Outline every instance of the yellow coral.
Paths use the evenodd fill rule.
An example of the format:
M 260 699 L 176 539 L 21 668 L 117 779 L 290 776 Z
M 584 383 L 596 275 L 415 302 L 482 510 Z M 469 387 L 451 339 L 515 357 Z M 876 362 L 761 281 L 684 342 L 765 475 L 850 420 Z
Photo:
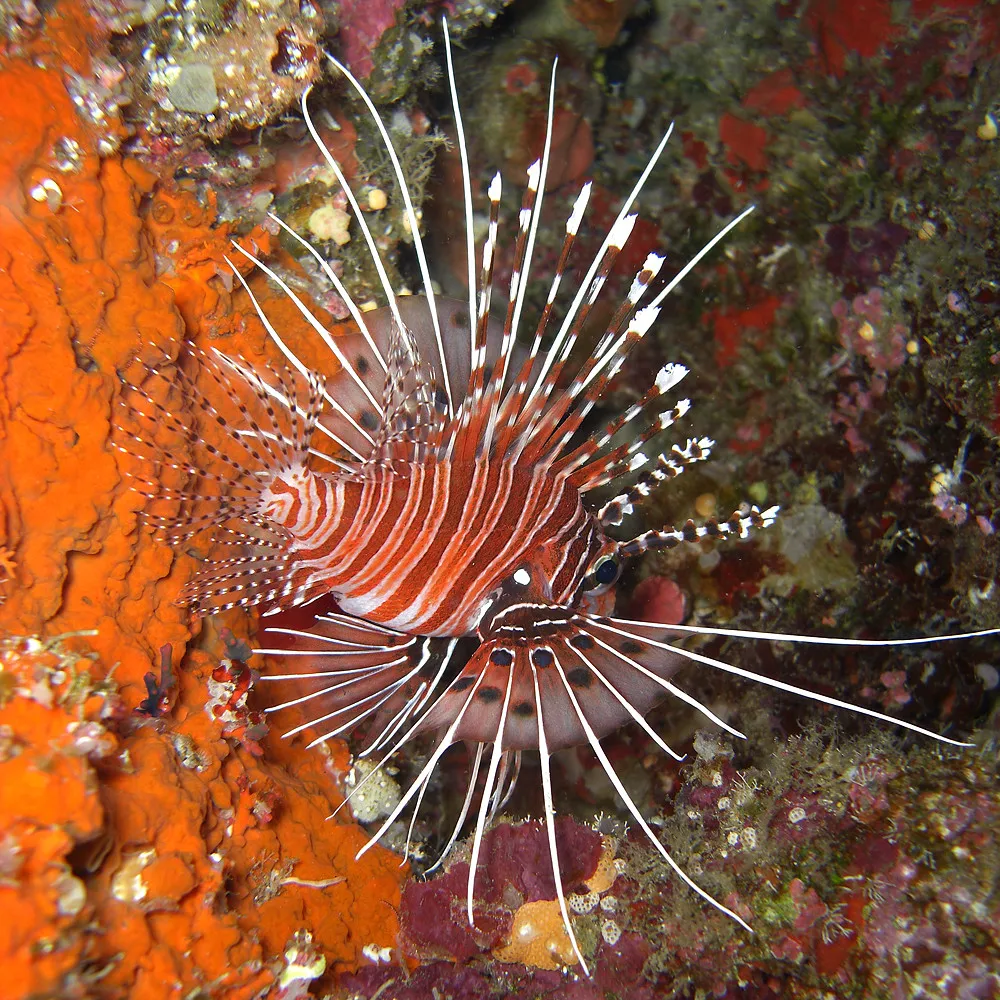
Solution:
M 494 958 L 502 962 L 510 962 L 552 971 L 576 963 L 575 953 L 563 919 L 558 900 L 539 900 L 522 904 L 515 912 L 509 942 L 493 951 Z M 602 855 L 594 872 L 585 883 L 588 893 L 596 901 L 598 896 L 611 888 L 618 874 L 615 856 L 617 841 L 611 837 L 604 835 Z M 585 906 L 581 913 L 594 908 Z
M 509 943 L 493 952 L 495 958 L 502 962 L 517 963 L 542 969 L 553 970 L 575 963 L 575 956 L 570 939 L 564 924 L 558 900 L 540 900 L 523 904 L 514 914 L 513 926 Z
M 609 836 L 604 836 L 602 854 L 594 873 L 586 883 L 588 890 L 600 894 L 610 889 L 617 878 L 618 872 L 615 862 L 617 843 L 616 839 Z

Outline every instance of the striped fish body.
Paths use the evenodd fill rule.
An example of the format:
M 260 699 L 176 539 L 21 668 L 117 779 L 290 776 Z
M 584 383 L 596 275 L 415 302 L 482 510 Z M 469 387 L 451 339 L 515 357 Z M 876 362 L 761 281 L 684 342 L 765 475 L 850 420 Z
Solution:
M 408 476 L 389 470 L 360 483 L 333 483 L 325 492 L 344 495 L 344 502 L 318 513 L 312 532 L 294 537 L 292 581 L 295 591 L 313 595 L 320 585 L 333 595 L 344 612 L 403 632 L 432 636 L 459 636 L 476 632 L 489 596 L 520 568 L 530 575 L 536 599 L 559 604 L 569 602 L 594 554 L 606 543 L 595 518 L 584 509 L 578 489 L 541 467 L 527 468 L 496 458 L 459 462 L 435 460 L 411 466 Z

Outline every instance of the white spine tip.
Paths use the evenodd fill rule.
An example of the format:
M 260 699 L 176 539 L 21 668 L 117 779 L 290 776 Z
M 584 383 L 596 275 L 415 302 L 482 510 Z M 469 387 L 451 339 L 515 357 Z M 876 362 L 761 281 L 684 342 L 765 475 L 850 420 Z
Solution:
M 608 241 L 610 245 L 621 250 L 631 234 L 637 219 L 637 213 L 632 213 L 616 221 L 611 230 L 608 237 Z
M 685 378 L 689 371 L 684 365 L 673 363 L 668 363 L 661 368 L 657 374 L 655 384 L 657 389 L 661 394 L 667 392 Z
M 644 262 L 643 269 L 651 272 L 653 276 L 657 275 L 665 259 L 665 256 L 650 252 Z
M 589 200 L 592 188 L 592 182 L 588 181 L 583 186 L 575 202 L 569 218 L 566 225 L 566 233 L 575 236 L 579 228 Z
M 634 315 L 629 325 L 629 330 L 641 336 L 646 334 L 658 316 L 660 309 L 656 306 L 650 305 L 638 310 Z

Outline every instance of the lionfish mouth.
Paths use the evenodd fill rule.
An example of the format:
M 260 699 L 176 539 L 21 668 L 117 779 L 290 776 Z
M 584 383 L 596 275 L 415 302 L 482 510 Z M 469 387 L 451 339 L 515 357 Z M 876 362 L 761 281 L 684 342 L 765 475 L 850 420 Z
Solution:
M 584 424 L 608 383 L 652 326 L 665 299 L 703 258 L 754 210 L 750 205 L 724 226 L 655 296 L 650 293 L 663 259 L 650 253 L 592 352 L 580 357 L 579 336 L 637 219 L 632 208 L 671 135 L 668 128 L 566 305 L 559 294 L 591 190 L 585 183 L 567 221 L 561 254 L 534 335 L 518 338 L 551 152 L 556 68 L 552 70 L 544 151 L 529 169 L 514 247 L 514 266 L 502 325 L 490 319 L 499 233 L 500 174 L 489 185 L 490 223 L 477 274 L 470 172 L 448 30 L 443 28 L 447 70 L 462 166 L 469 282 L 468 308 L 436 299 L 417 217 L 394 143 L 368 94 L 345 66 L 329 57 L 366 105 L 397 176 L 424 289 L 423 297 L 397 298 L 358 200 L 314 126 L 306 92 L 301 105 L 306 126 L 343 188 L 389 303 L 375 315 L 362 313 L 325 257 L 277 217 L 271 218 L 310 255 L 346 304 L 360 332 L 356 337 L 333 339 L 307 305 L 272 268 L 235 244 L 282 289 L 341 368 L 325 382 L 293 352 L 234 267 L 265 328 L 290 366 L 259 371 L 241 359 L 197 353 L 214 389 L 176 373 L 198 419 L 228 428 L 227 449 L 211 447 L 146 384 L 130 387 L 140 417 L 187 433 L 196 457 L 177 463 L 156 446 L 155 435 L 133 437 L 126 450 L 195 476 L 195 486 L 175 490 L 141 482 L 152 504 L 146 518 L 173 545 L 213 529 L 229 554 L 206 563 L 184 596 L 200 614 L 253 604 L 286 610 L 327 594 L 339 605 L 300 628 L 274 623 L 275 644 L 254 651 L 297 666 L 261 678 L 306 687 L 269 711 L 300 707 L 308 720 L 284 734 L 318 733 L 312 744 L 357 732 L 363 738 L 357 753 L 382 766 L 421 734 L 437 739 L 425 764 L 360 853 L 372 848 L 412 806 L 407 852 L 417 812 L 444 752 L 461 741 L 474 746 L 465 802 L 441 856 L 443 860 L 469 822 L 472 831 L 467 900 L 470 923 L 484 833 L 511 795 L 525 749 L 539 755 L 549 853 L 561 914 L 579 966 L 588 971 L 567 907 L 556 835 L 551 755 L 565 746 L 588 745 L 638 828 L 685 885 L 746 929 L 748 923 L 705 891 L 675 862 L 625 787 L 599 741 L 624 723 L 635 723 L 664 753 L 681 760 L 644 718 L 650 707 L 670 695 L 737 738 L 743 735 L 674 682 L 681 665 L 692 663 L 889 723 L 954 746 L 967 744 L 881 713 L 751 672 L 677 644 L 687 634 L 870 647 L 934 642 L 936 638 L 874 641 L 782 635 L 628 620 L 595 613 L 597 597 L 610 594 L 622 561 L 653 549 L 713 538 L 743 537 L 772 523 L 779 511 L 746 506 L 727 520 L 660 528 L 617 543 L 609 536 L 654 488 L 711 455 L 710 438 L 689 439 L 650 457 L 641 448 L 686 415 L 690 400 L 663 401 L 687 372 L 680 364 L 664 364 L 646 395 L 595 434 Z M 620 492 L 599 507 L 590 494 L 609 486 Z M 150 367 L 147 379 L 167 382 L 167 374 Z M 995 629 L 940 638 L 997 634 Z

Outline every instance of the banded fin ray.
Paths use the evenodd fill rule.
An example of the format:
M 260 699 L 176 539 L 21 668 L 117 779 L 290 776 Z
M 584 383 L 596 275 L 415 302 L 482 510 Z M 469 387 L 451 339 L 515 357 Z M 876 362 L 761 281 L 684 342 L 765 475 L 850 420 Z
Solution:
M 512 637 L 489 638 L 482 643 L 421 722 L 420 731 L 436 731 L 455 714 L 456 707 L 476 679 L 481 679 L 474 702 L 467 710 L 454 738 L 476 742 L 492 742 L 501 725 L 506 678 L 510 674 L 510 707 L 503 724 L 504 750 L 535 749 L 538 745 L 538 723 L 534 703 L 534 672 L 548 708 L 548 744 L 553 751 L 585 743 L 586 735 L 574 720 L 571 708 L 550 668 L 557 657 L 563 663 L 593 726 L 602 737 L 641 716 L 668 693 L 679 690 L 669 679 L 684 663 L 680 657 L 665 655 L 640 639 L 612 637 L 596 634 L 584 619 L 568 614 L 564 623 L 552 627 L 551 634 L 535 637 L 521 645 Z M 552 617 L 564 617 L 563 608 L 552 607 Z M 709 711 L 711 721 L 720 721 Z
M 445 680 L 454 674 L 457 640 L 432 637 L 415 637 L 333 612 L 309 618 L 309 629 L 269 625 L 263 635 L 280 641 L 280 647 L 264 646 L 253 649 L 256 654 L 289 657 L 294 670 L 262 674 L 261 680 L 286 686 L 294 681 L 295 695 L 267 709 L 272 712 L 309 702 L 308 722 L 282 733 L 287 738 L 309 727 L 319 732 L 309 746 L 321 743 L 345 727 L 359 730 L 358 756 L 374 754 L 407 724 L 422 716 L 430 700 L 439 694 Z M 389 691 L 391 697 L 380 699 L 377 695 Z
M 168 360 L 160 364 L 142 363 L 144 377 L 136 383 L 123 379 L 124 393 L 121 403 L 139 423 L 140 433 L 125 433 L 114 443 L 118 451 L 155 466 L 158 482 L 136 468 L 128 470 L 134 487 L 149 503 L 140 516 L 160 539 L 174 546 L 188 542 L 207 532 L 213 536 L 212 554 L 201 559 L 193 577 L 184 585 L 178 600 L 207 613 L 279 601 L 291 594 L 288 534 L 261 513 L 261 495 L 275 474 L 291 474 L 304 463 L 311 450 L 311 439 L 322 409 L 323 382 L 318 376 L 267 367 L 257 371 L 219 351 L 209 353 L 192 348 L 210 382 L 218 389 L 210 397 L 179 363 Z M 177 388 L 184 394 L 209 427 L 225 427 L 222 445 L 203 433 L 196 433 L 166 402 Z M 184 461 L 174 458 L 182 449 L 163 445 L 158 435 L 181 437 L 189 451 Z M 209 471 L 213 462 L 225 471 Z

